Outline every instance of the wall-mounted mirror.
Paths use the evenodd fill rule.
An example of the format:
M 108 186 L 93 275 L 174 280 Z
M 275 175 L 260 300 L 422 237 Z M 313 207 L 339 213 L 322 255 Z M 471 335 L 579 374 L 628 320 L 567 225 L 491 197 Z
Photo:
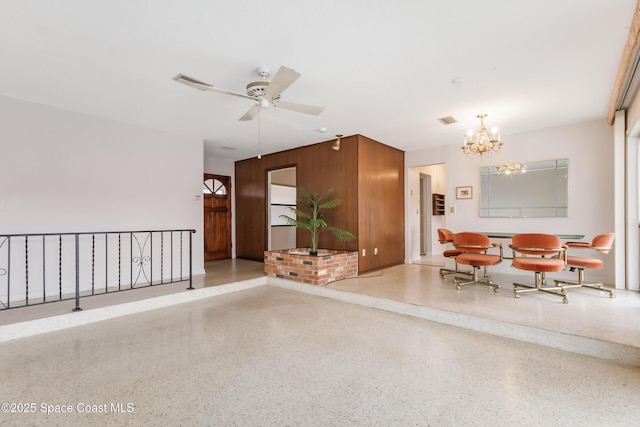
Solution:
M 524 163 L 524 172 L 507 174 L 499 171 L 499 166 L 481 167 L 481 196 L 480 217 L 568 217 L 568 159 L 557 159 L 553 160 Z

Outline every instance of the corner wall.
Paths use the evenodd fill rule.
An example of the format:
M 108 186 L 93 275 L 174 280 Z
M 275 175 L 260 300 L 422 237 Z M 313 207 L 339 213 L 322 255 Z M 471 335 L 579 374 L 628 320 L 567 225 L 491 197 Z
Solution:
M 152 229 L 195 229 L 196 233 L 193 237 L 193 274 L 204 274 L 202 233 L 203 225 L 202 203 L 194 198 L 202 193 L 203 144 L 199 139 L 162 132 L 5 97 L 0 97 L 0 230 L 4 233 L 24 233 L 145 230 Z

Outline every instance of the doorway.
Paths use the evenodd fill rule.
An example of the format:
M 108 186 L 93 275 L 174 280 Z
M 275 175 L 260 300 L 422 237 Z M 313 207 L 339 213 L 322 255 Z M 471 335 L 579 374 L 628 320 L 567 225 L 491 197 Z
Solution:
M 231 178 L 227 176 L 211 174 L 204 174 L 203 188 L 204 206 L 204 262 L 231 258 Z
M 421 172 L 420 175 L 420 255 L 432 255 L 432 214 L 431 216 L 432 208 L 431 176 Z
M 444 261 L 442 255 L 444 246 L 438 243 L 437 228 L 445 228 L 445 198 L 446 188 L 445 184 L 446 170 L 446 163 L 412 167 L 408 169 L 408 210 L 411 214 L 407 218 L 408 240 L 408 257 L 412 263 L 419 263 L 433 265 L 442 265 Z M 438 196 L 439 209 L 433 210 L 434 194 Z
M 267 222 L 268 238 L 267 240 L 268 250 L 272 250 L 291 249 L 296 247 L 296 227 L 290 226 L 280 218 L 280 215 L 295 216 L 290 209 L 296 207 L 297 192 L 296 191 L 296 167 L 281 168 L 283 169 L 272 170 L 268 172 L 268 203 Z

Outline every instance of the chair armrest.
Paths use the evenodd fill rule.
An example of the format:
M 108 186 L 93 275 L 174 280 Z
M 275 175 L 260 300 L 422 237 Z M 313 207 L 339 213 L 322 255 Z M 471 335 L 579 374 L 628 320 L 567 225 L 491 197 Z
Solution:
M 517 253 L 520 253 L 525 256 L 528 255 L 534 255 L 539 252 L 541 256 L 545 256 L 545 252 L 556 252 L 551 257 L 556 257 L 564 260 L 565 267 L 567 263 L 567 246 L 563 245 L 560 247 L 547 248 L 537 247 L 518 247 L 511 244 L 508 246 L 513 250 L 515 258 Z
M 459 244 L 457 245 L 453 245 L 458 249 L 466 249 L 464 248 L 473 249 L 483 249 L 485 250 L 490 248 L 493 246 L 487 245 L 483 245 L 463 244 Z
M 534 252 L 532 253 L 541 252 L 566 252 L 566 246 L 549 248 L 535 247 L 520 247 L 514 246 L 511 244 L 508 246 L 513 250 L 517 252 Z
M 585 249 L 592 248 L 592 246 L 590 242 L 578 241 L 571 241 L 565 243 L 566 246 L 572 248 L 583 248 Z

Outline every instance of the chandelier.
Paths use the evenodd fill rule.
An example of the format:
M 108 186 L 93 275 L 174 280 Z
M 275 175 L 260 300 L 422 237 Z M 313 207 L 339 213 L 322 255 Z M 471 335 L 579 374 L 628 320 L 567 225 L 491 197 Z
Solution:
M 524 162 L 517 162 L 519 163 L 506 164 L 498 166 L 496 168 L 498 174 L 504 174 L 506 175 L 519 173 L 523 173 L 526 171 Z
M 488 114 L 481 114 L 476 117 L 480 119 L 481 125 L 480 129 L 477 131 L 470 130 L 465 134 L 464 143 L 460 150 L 469 157 L 474 158 L 480 157 L 481 158 L 485 155 L 490 155 L 499 151 L 502 145 L 500 141 L 500 135 L 495 127 L 492 131 L 490 135 L 483 122 L 483 120 Z

